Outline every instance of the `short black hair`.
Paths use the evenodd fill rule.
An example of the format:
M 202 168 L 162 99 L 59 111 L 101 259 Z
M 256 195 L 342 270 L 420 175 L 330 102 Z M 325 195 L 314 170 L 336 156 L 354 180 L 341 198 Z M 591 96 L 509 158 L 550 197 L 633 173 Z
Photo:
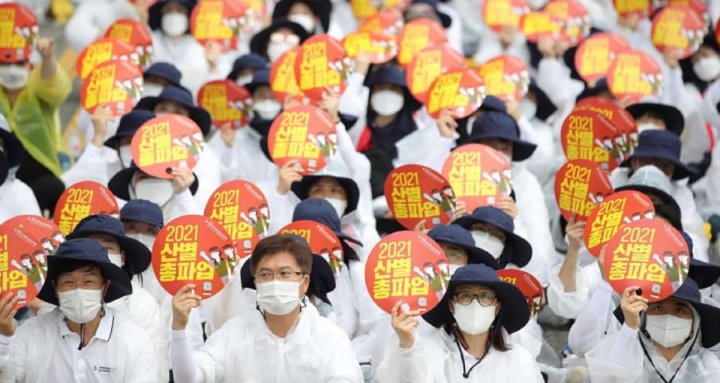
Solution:
M 251 270 L 254 275 L 261 260 L 268 256 L 284 252 L 288 252 L 293 256 L 300 267 L 301 271 L 309 275 L 312 269 L 313 255 L 311 250 L 307 243 L 299 239 L 296 235 L 290 234 L 276 234 L 265 238 L 258 243 L 254 249 L 251 256 L 250 261 Z
M 59 276 L 65 273 L 71 273 L 77 270 L 89 267 L 97 267 L 101 274 L 103 278 L 103 280 L 107 279 L 102 270 L 96 263 L 92 262 L 85 261 L 79 260 L 69 259 L 61 263 L 58 263 L 56 267 L 54 265 L 54 276 L 52 279 L 53 283 L 57 284 L 57 280 Z

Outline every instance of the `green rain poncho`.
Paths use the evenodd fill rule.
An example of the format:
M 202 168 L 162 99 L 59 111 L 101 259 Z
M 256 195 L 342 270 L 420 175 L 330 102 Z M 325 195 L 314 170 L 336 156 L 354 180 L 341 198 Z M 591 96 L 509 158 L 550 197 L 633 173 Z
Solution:
M 54 75 L 47 78 L 42 77 L 42 65 L 38 65 L 33 69 L 26 86 L 12 108 L 4 89 L 0 88 L 0 112 L 6 117 L 9 122 L 11 129 L 22 143 L 30 155 L 59 178 L 62 172 L 57 154 L 59 149 L 60 134 L 58 109 L 69 95 L 72 89 L 72 84 L 69 77 L 59 65 Z

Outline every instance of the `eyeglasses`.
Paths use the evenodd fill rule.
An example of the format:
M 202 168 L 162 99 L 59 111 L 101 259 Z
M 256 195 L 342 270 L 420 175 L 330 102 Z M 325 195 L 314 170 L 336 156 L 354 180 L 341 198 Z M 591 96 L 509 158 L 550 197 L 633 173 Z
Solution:
M 259 272 L 254 275 L 256 281 L 261 282 L 267 282 L 276 279 L 283 281 L 291 281 L 296 280 L 297 277 L 307 275 L 303 272 L 292 271 L 288 270 L 284 270 L 277 272 L 273 272 L 264 270 L 264 271 Z
M 494 304 L 497 298 L 494 293 L 488 292 L 482 292 L 478 294 L 474 294 L 467 292 L 459 292 L 454 295 L 456 302 L 462 305 L 467 305 L 471 304 L 473 300 L 477 300 L 481 305 L 486 307 Z

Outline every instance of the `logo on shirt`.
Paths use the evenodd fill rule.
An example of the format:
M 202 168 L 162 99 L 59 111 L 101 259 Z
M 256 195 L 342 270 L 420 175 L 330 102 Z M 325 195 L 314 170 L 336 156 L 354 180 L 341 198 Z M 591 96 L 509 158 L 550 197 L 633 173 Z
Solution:
M 115 372 L 115 368 L 103 366 L 94 365 L 93 367 L 93 371 L 100 374 L 111 374 Z

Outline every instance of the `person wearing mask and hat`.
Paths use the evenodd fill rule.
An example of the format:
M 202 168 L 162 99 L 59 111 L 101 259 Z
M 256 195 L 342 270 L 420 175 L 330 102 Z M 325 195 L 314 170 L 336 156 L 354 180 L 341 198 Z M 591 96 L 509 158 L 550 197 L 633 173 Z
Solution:
M 11 130 L 22 144 L 28 154 L 17 171 L 17 178 L 27 184 L 33 191 L 42 211 L 54 211 L 55 204 L 65 188 L 60 178 L 62 172 L 59 157 L 60 151 L 58 117 L 59 108 L 71 93 L 72 85 L 69 77 L 56 61 L 54 53 L 54 43 L 52 39 L 40 38 L 36 46 L 42 60 L 38 65 L 33 65 L 30 60 L 30 46 L 23 49 L 0 49 L 0 112 L 8 121 Z
M 269 191 L 265 193 L 273 213 L 273 217 L 270 228 L 270 232 L 275 232 L 292 221 L 292 216 L 288 213 L 293 211 L 300 202 L 310 198 L 323 198 L 333 207 L 341 221 L 342 231 L 364 244 L 363 250 L 357 249 L 360 259 L 364 261 L 367 257 L 371 248 L 380 240 L 376 229 L 370 197 L 370 186 L 367 180 L 363 182 L 357 182 L 343 160 L 334 158 L 321 170 L 311 175 L 303 176 L 290 165 L 283 166 L 280 170 L 280 174 L 277 189 Z
M 135 110 L 146 110 L 154 112 L 158 116 L 173 114 L 183 116 L 191 119 L 200 129 L 203 135 L 207 139 L 210 132 L 212 122 L 210 114 L 204 109 L 196 106 L 192 96 L 186 89 L 170 86 L 164 89 L 159 96 L 142 98 L 135 106 Z M 197 206 L 204 207 L 211 195 L 222 182 L 223 166 L 219 156 L 211 146 L 205 145 L 203 150 L 199 155 L 197 163 L 194 170 L 202 181 L 197 191 L 194 195 Z
M 453 221 L 452 224 L 460 226 L 470 231 L 476 247 L 481 249 L 490 254 L 496 261 L 499 269 L 509 267 L 526 269 L 536 254 L 529 242 L 515 232 L 515 226 L 511 217 L 500 209 L 490 206 L 483 206 L 475 209 L 472 214 L 461 217 Z M 532 271 L 526 270 L 534 275 Z
M 330 0 L 282 0 L 275 4 L 272 15 L 272 20 L 287 19 L 302 26 L 309 35 L 326 33 L 340 41 L 344 36 L 335 21 L 330 18 L 333 6 Z
M 244 87 L 253 82 L 254 73 L 261 71 L 268 71 L 270 68 L 269 64 L 265 58 L 258 54 L 254 53 L 249 53 L 239 57 L 233 62 L 232 69 L 227 76 L 227 79 L 235 82 L 239 85 Z
M 151 263 L 151 251 L 140 242 L 125 235 L 124 226 L 120 220 L 106 215 L 90 215 L 79 222 L 75 229 L 67 236 L 68 240 L 86 238 L 96 241 L 106 249 L 110 262 L 122 268 L 130 279 L 132 287 L 132 293 L 115 301 L 108 306 L 114 309 L 127 314 L 148 333 L 149 337 L 153 344 L 160 363 L 154 370 L 161 377 L 166 379 L 169 368 L 168 361 L 166 357 L 169 338 L 166 328 L 167 319 L 161 313 L 159 305 L 149 293 L 142 288 L 137 277 L 149 268 Z
M 363 381 L 360 367 L 352 351 L 350 341 L 342 330 L 320 315 L 315 307 L 307 303 L 307 294 L 314 256 L 306 242 L 301 242 L 292 235 L 285 234 L 266 237 L 258 243 L 250 258 L 250 267 L 257 290 L 257 310 L 231 319 L 207 340 L 205 346 L 193 354 L 185 334 L 188 313 L 200 304 L 200 297 L 194 294 L 192 285 L 184 286 L 173 299 L 172 365 L 175 381 L 179 383 L 227 381 L 338 381 L 358 383 Z
M 277 167 L 265 152 L 262 146 L 267 144 L 267 137 L 273 121 L 282 110 L 283 106 L 276 98 L 270 87 L 269 70 L 265 69 L 253 72 L 252 81 L 244 86 L 252 95 L 252 116 L 248 126 L 233 130 L 231 126 L 221 127 L 219 134 L 215 134 L 208 143 L 216 152 L 221 154 L 222 161 L 225 165 L 222 177 L 224 182 L 236 179 L 243 179 L 257 184 L 269 180 L 277 179 Z
M 623 292 L 617 317 L 622 326 L 620 330 L 604 338 L 597 346 L 586 355 L 591 380 L 598 383 L 619 381 L 636 382 L 666 382 L 670 381 L 715 382 L 720 380 L 720 358 L 709 350 L 720 342 L 717 324 L 720 319 L 720 309 L 701 302 L 701 295 L 695 280 L 687 279 L 671 297 L 657 302 L 648 303 L 647 299 L 636 294 L 637 286 L 630 286 Z
M 533 174 L 529 172 L 523 161 L 530 157 L 536 149 L 536 145 L 521 139 L 519 126 L 514 118 L 507 113 L 495 110 L 490 110 L 483 113 L 473 121 L 468 137 L 464 139 L 461 143 L 477 143 L 484 144 L 500 152 L 512 166 L 513 197 L 506 197 L 497 202 L 497 206 L 515 221 L 515 231 L 521 236 L 528 239 L 533 249 L 533 259 L 527 270 L 539 279 L 542 284 L 546 282 L 546 268 L 550 264 L 555 253 L 552 245 L 550 232 L 548 224 L 549 217 L 542 188 Z M 455 128 L 441 129 L 441 134 L 447 135 L 453 132 Z
M 189 168 L 172 168 L 173 179 L 162 179 L 153 177 L 143 172 L 133 162 L 129 168 L 121 170 L 110 179 L 107 185 L 108 189 L 118 198 L 121 205 L 131 200 L 138 199 L 147 200 L 157 205 L 162 209 L 164 221 L 168 222 L 180 216 L 191 214 L 199 214 L 203 211 L 197 205 L 193 195 L 197 192 L 199 183 L 196 175 Z
M 419 323 L 417 311 L 401 312 L 402 300 L 392 308 L 392 325 L 397 336 L 390 340 L 376 377 L 378 382 L 478 382 L 482 381 L 503 382 L 543 382 L 540 372 L 530 353 L 519 345 L 510 343 L 509 335 L 523 328 L 529 320 L 530 314 L 526 300 L 518 288 L 511 284 L 500 280 L 494 270 L 484 265 L 468 265 L 457 270 L 450 280 L 447 292 L 437 306 L 423 315 L 424 319 L 438 329 L 429 337 L 416 336 L 415 330 Z
M 16 178 L 16 173 L 26 154 L 24 149 L 21 143 L 10 130 L 8 123 L 4 116 L 0 113 L 0 223 L 16 216 L 25 214 L 36 215 L 42 215 L 37 201 L 31 189 L 22 181 Z
M 678 136 L 682 136 L 685 125 L 685 119 L 682 112 L 674 106 L 655 102 L 642 102 L 629 105 L 625 109 L 631 115 L 636 122 L 638 127 L 638 134 L 648 130 L 662 130 L 669 131 Z
M 297 23 L 287 19 L 275 19 L 272 24 L 254 35 L 250 42 L 250 51 L 263 57 L 271 64 L 277 60 L 283 53 L 301 44 L 310 36 L 303 26 Z
M 639 136 L 638 145 L 630 158 L 612 173 L 610 179 L 613 185 L 617 187 L 623 184 L 633 172 L 643 166 L 653 165 L 662 171 L 671 183 L 671 195 L 680 207 L 682 214 L 682 222 L 683 226 L 692 239 L 696 248 L 696 258 L 706 261 L 707 257 L 708 241 L 704 229 L 704 223 L 697 209 L 693 194 L 687 184 L 687 178 L 696 173 L 695 169 L 687 166 L 680 160 L 681 142 L 677 134 L 670 131 L 656 130 L 643 131 Z
M 72 167 L 61 176 L 66 185 L 71 185 L 83 181 L 93 181 L 105 185 L 113 175 L 122 170 L 129 167 L 132 161 L 131 152 L 131 141 L 134 134 L 144 123 L 155 117 L 154 113 L 144 110 L 134 110 L 122 116 L 119 120 L 116 132 L 110 137 L 106 139 L 108 127 L 117 117 L 113 117 L 109 105 L 102 105 L 95 110 L 91 118 L 94 128 L 92 138 L 81 155 Z
M 195 93 L 203 83 L 207 75 L 218 71 L 217 65 L 221 47 L 217 44 L 210 44 L 204 48 L 195 39 L 190 33 L 189 22 L 192 11 L 197 4 L 197 0 L 160 0 L 151 5 L 148 11 L 148 23 L 152 31 L 153 45 L 153 62 L 166 62 L 175 66 L 182 74 L 183 86 Z
M 51 311 L 32 318 L 16 329 L 12 322 L 17 297 L 10 293 L 4 293 L 0 301 L 0 378 L 5 381 L 18 382 L 43 382 L 52 381 L 73 382 L 85 380 L 109 380 L 143 382 L 156 381 L 157 356 L 154 349 L 147 346 L 148 334 L 125 313 L 111 308 L 106 304 L 133 293 L 128 274 L 109 260 L 106 249 L 95 240 L 87 239 L 74 239 L 61 243 L 56 254 L 47 258 L 48 270 L 46 282 L 38 295 L 41 300 L 58 306 Z
M 143 89 L 141 94 L 142 98 L 149 97 L 157 97 L 166 87 L 171 86 L 183 88 L 181 84 L 182 74 L 175 65 L 165 62 L 154 62 L 143 72 Z

